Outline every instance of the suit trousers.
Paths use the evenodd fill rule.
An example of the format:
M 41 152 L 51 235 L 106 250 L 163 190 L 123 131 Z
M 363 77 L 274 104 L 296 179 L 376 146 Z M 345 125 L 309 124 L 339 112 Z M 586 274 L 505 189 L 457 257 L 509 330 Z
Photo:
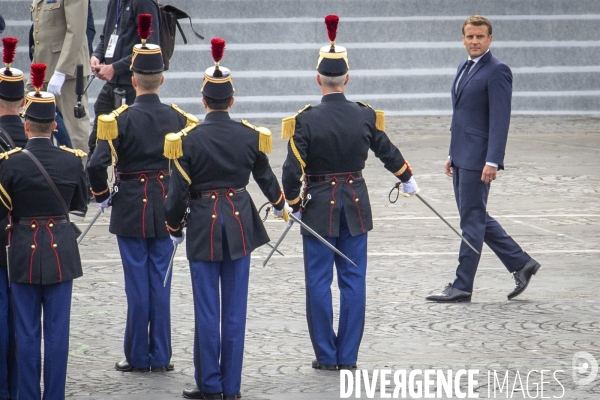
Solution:
M 137 368 L 164 367 L 168 365 L 172 354 L 171 347 L 170 299 L 171 276 L 167 282 L 167 286 L 163 286 L 165 277 L 173 250 L 173 245 L 170 238 L 137 238 L 127 237 L 116 235 L 122 260 L 127 301 L 127 318 L 124 339 L 124 354 L 129 364 Z
M 455 197 L 460 217 L 460 225 L 464 238 L 470 243 L 481 253 L 484 242 L 488 245 L 504 265 L 511 273 L 520 270 L 531 258 L 505 231 L 499 223 L 487 213 L 487 201 L 491 185 L 481 181 L 482 171 L 469 170 L 453 167 L 453 181 Z M 461 241 L 456 275 L 453 285 L 457 289 L 472 293 L 474 280 L 480 258 L 468 245 Z
M 190 268 L 193 292 L 195 317 L 194 359 L 196 385 L 205 393 L 222 393 L 226 395 L 235 395 L 240 391 L 244 346 L 250 262 L 250 255 L 235 260 L 231 260 L 224 224 L 222 224 L 223 234 L 223 261 L 209 262 L 190 262 Z
M 6 266 L 0 266 L 0 398 L 16 398 L 18 385 L 17 376 L 15 333 L 13 305 Z
M 357 264 L 358 268 L 334 252 L 313 236 L 303 236 L 306 298 L 306 314 L 309 332 L 316 358 L 323 365 L 350 365 L 356 363 L 365 321 L 367 249 L 367 233 L 351 237 L 347 224 L 343 204 L 340 213 L 340 224 L 339 237 L 325 237 L 325 239 Z M 338 285 L 340 292 L 340 307 L 337 336 L 333 328 L 333 314 L 331 285 L 333 281 L 333 268 L 334 262 L 337 270 Z
M 72 280 L 48 285 L 12 283 L 11 288 L 14 303 L 17 345 L 17 356 L 19 400 L 64 400 L 66 381 L 69 344 L 69 331 L 72 285 Z M 44 389 L 42 398 L 40 385 L 41 367 L 41 323 L 43 313 L 44 361 L 43 371 Z

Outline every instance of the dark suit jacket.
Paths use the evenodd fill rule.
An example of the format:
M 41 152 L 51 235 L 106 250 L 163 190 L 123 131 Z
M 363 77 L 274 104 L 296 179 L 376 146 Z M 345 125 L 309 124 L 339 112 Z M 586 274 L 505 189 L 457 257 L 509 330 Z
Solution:
M 511 113 L 512 81 L 512 74 L 510 68 L 492 55 L 491 50 L 481 58 L 466 77 L 466 81 L 459 84 L 459 92 L 455 91 L 456 82 L 466 65 L 466 60 L 459 65 L 452 89 L 453 115 L 451 129 L 450 155 L 453 166 L 470 170 L 483 170 L 486 162 L 490 162 L 498 164 L 499 169 L 503 169 L 504 158 Z

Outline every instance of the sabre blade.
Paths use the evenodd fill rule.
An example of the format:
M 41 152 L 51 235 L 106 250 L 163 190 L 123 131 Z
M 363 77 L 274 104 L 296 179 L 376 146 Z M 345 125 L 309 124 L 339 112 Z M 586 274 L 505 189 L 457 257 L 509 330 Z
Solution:
M 165 277 L 163 284 L 163 287 L 166 287 L 167 282 L 170 274 L 172 270 L 175 256 L 177 250 L 178 244 L 175 244 L 174 247 L 170 260 L 169 266 L 167 271 Z
M 278 247 L 289 231 L 292 225 L 288 225 L 276 243 L 275 246 L 271 246 L 272 248 L 271 252 L 270 252 L 263 263 L 263 268 L 267 264 L 271 257 L 277 249 Z
M 80 243 L 96 221 L 100 215 L 102 210 L 100 208 L 86 228 L 77 239 L 77 244 L 81 244 Z
M 294 222 L 296 222 L 304 228 L 316 238 L 337 254 L 341 256 L 349 262 L 356 267 L 358 267 L 353 261 L 340 251 L 328 242 L 311 228 L 294 215 L 290 213 L 289 216 Z
M 430 205 L 417 193 L 414 195 L 421 201 L 432 211 L 449 227 L 453 230 L 455 234 L 459 236 L 464 243 L 466 244 L 474 251 L 478 254 L 480 254 L 474 247 L 473 245 L 472 245 L 451 225 Z

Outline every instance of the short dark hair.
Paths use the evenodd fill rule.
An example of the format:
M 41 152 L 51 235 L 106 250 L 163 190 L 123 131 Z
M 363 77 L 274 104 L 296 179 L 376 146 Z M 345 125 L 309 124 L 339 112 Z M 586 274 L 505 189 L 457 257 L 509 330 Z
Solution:
M 26 121 L 28 122 L 31 133 L 35 135 L 49 135 L 52 133 L 53 129 L 54 120 L 50 121 L 41 122 L 38 120 L 33 119 L 27 116 L 26 117 Z
M 145 74 L 134 72 L 134 75 L 136 79 L 136 82 L 139 88 L 145 91 L 152 91 L 156 90 L 160 87 L 160 83 L 162 76 L 162 72 L 154 74 Z
M 217 111 L 226 111 L 229 107 L 230 101 L 232 97 L 232 96 L 229 97 L 225 99 L 214 99 L 209 97 L 205 95 L 203 95 L 208 107 L 212 110 Z
M 480 26 L 487 26 L 488 28 L 488 35 L 492 35 L 492 23 L 486 17 L 479 15 L 474 15 L 468 18 L 467 18 L 463 24 L 462 31 L 463 36 L 464 34 L 464 29 L 466 25 L 471 24 L 469 25 Z

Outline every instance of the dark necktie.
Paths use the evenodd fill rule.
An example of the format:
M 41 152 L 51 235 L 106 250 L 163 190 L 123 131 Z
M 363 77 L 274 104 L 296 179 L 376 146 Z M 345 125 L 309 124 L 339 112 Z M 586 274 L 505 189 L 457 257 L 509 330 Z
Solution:
M 466 81 L 466 79 L 469 73 L 471 68 L 475 63 L 473 60 L 468 60 L 467 62 L 467 66 L 465 69 L 463 74 L 462 75 L 458 84 L 456 92 L 458 93 L 461 91 L 460 90 Z

